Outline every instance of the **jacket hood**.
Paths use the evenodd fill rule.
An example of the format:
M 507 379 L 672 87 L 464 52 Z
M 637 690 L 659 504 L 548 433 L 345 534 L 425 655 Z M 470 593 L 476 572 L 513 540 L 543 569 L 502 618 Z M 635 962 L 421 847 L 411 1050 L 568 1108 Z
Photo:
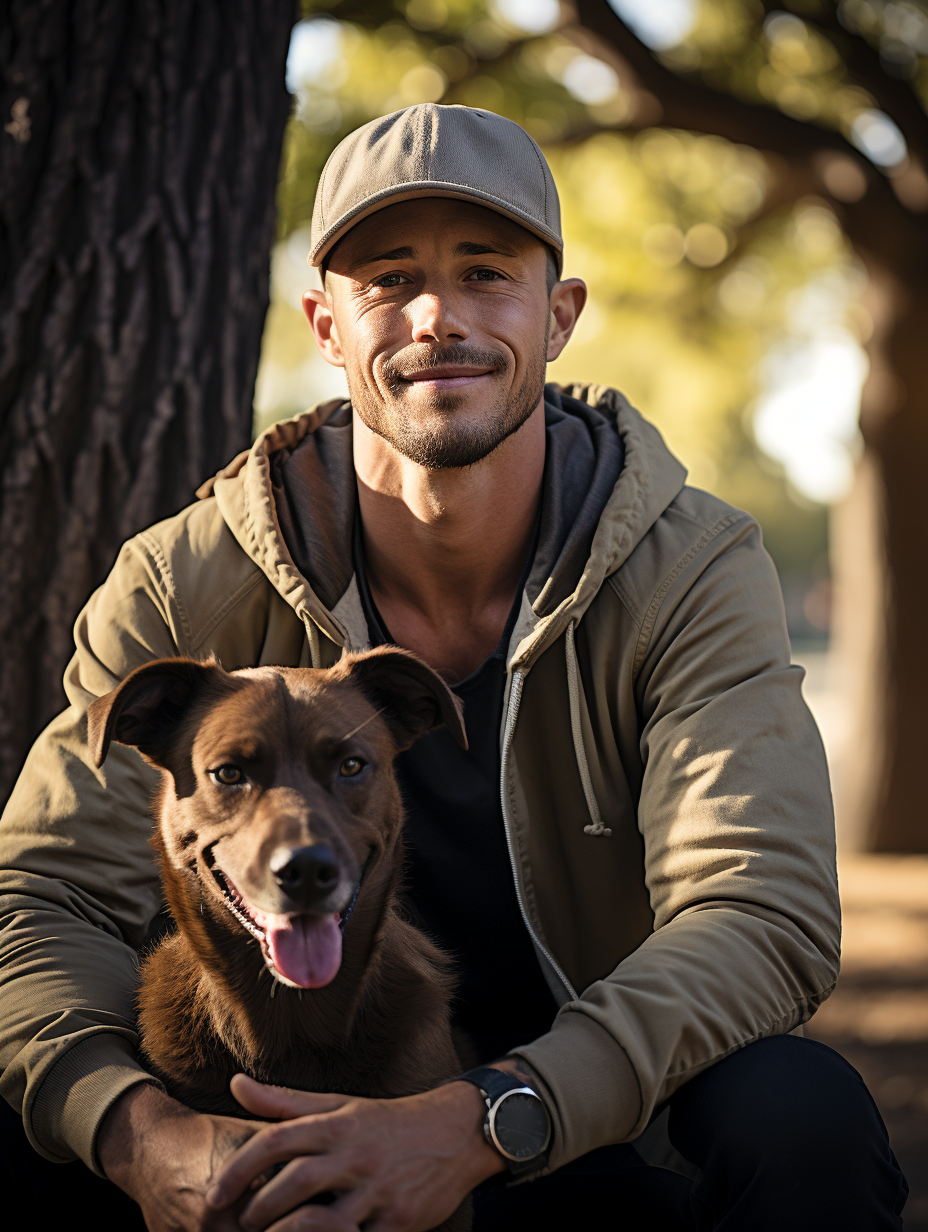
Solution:
M 655 429 L 615 390 L 593 384 L 545 387 L 546 460 L 539 540 L 510 647 L 509 666 L 526 670 L 569 623 L 579 621 L 606 579 L 624 562 L 683 487 L 687 473 Z M 353 573 L 351 544 L 357 497 L 351 450 L 351 407 L 339 398 L 271 426 L 244 452 L 197 491 L 200 497 L 215 495 L 223 518 L 244 551 L 257 564 L 306 625 L 312 643 L 318 630 L 338 645 L 355 651 L 367 646 L 369 638 Z

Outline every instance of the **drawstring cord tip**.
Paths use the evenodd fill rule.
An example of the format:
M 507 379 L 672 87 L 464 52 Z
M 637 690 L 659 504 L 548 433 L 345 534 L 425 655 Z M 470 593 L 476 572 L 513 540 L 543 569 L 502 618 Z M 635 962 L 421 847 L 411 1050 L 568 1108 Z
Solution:
M 613 834 L 611 828 L 604 826 L 602 822 L 598 822 L 584 825 L 584 833 L 593 836 L 600 836 L 609 837 Z

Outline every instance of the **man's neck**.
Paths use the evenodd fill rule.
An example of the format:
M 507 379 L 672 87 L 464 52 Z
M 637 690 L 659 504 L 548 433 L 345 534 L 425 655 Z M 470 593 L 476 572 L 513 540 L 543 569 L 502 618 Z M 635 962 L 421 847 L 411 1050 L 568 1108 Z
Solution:
M 367 573 L 372 595 L 396 643 L 419 654 L 431 666 L 451 681 L 465 678 L 494 651 L 504 630 L 529 548 L 541 491 L 545 451 L 543 402 L 527 421 L 484 460 L 471 467 L 432 471 L 411 462 L 354 416 L 354 451 Z

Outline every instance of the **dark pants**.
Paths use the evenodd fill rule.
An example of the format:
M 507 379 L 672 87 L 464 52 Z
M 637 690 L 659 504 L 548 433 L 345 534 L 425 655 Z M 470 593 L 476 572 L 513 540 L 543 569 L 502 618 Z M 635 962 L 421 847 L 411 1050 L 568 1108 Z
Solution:
M 885 1128 L 874 1103 L 857 1072 L 837 1054 L 818 1042 L 785 1036 L 753 1043 L 691 1080 L 675 1094 L 649 1128 L 634 1144 L 603 1147 L 543 1178 L 517 1186 L 480 1188 L 475 1194 L 475 1232 L 576 1227 L 633 1232 L 702 1232 L 711 1228 L 733 1232 L 819 1232 L 830 1227 L 846 1232 L 878 1232 L 901 1229 L 907 1185 L 889 1146 Z M 6 1232 L 45 1232 L 70 1227 L 81 1212 L 101 1231 L 142 1232 L 144 1225 L 137 1208 L 113 1186 L 90 1173 L 82 1164 L 57 1165 L 46 1162 L 28 1146 L 19 1120 L 0 1099 L 0 1167 L 4 1170 L 0 1204 L 0 1227 Z M 11 1217 L 10 1199 L 19 1195 L 22 1213 Z

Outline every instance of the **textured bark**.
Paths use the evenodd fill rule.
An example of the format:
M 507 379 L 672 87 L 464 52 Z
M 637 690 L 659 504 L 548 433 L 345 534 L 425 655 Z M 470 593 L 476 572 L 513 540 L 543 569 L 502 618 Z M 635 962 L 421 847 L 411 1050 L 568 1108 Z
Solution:
M 249 442 L 253 386 L 266 307 L 280 150 L 289 108 L 283 73 L 296 3 L 286 0 L 8 0 L 0 20 L 0 100 L 5 123 L 0 139 L 0 801 L 5 796 L 36 731 L 64 704 L 60 679 L 71 650 L 71 626 L 79 608 L 107 571 L 123 539 L 189 503 L 198 484 Z
M 866 179 L 867 189 L 856 201 L 831 200 L 851 244 L 866 265 L 881 306 L 879 325 L 870 344 L 871 374 L 864 391 L 861 424 L 866 449 L 858 484 L 838 522 L 839 652 L 847 653 L 854 736 L 847 754 L 846 792 L 839 802 L 860 845 L 875 851 L 928 852 L 928 815 L 925 810 L 922 742 L 928 683 L 928 644 L 923 617 L 928 607 L 928 579 L 920 565 L 926 535 L 925 460 L 928 455 L 928 367 L 924 361 L 928 327 L 928 217 L 923 186 L 912 196 L 912 177 L 924 177 L 919 158 L 928 161 L 928 118 L 909 85 L 883 73 L 877 54 L 864 41 L 839 28 L 834 5 L 824 4 L 803 17 L 839 37 L 847 67 L 898 123 L 914 156 L 907 171 L 893 178 L 877 171 L 837 132 L 790 118 L 771 107 L 739 99 L 693 75 L 681 76 L 669 70 L 624 26 L 606 0 L 573 0 L 577 24 L 564 32 L 614 65 L 633 102 L 631 126 L 661 125 L 716 134 L 778 156 L 772 194 L 776 207 L 811 193 L 829 197 L 823 172 L 829 158 L 852 159 Z M 867 541 L 855 550 L 854 533 Z M 880 594 L 865 593 L 867 587 L 880 586 Z

